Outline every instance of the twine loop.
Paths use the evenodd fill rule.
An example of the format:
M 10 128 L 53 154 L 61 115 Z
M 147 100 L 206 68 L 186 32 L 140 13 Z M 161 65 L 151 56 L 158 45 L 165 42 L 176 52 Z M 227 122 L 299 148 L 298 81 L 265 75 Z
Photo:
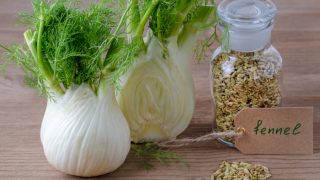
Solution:
M 227 137 L 234 137 L 238 138 L 244 135 L 245 133 L 245 128 L 241 127 L 239 127 L 234 130 L 232 130 L 221 132 L 214 132 L 198 137 L 194 138 L 190 138 L 174 139 L 162 142 L 158 142 L 157 144 L 159 147 L 168 148 L 175 148 L 187 146 L 191 144 L 196 143 L 208 141 L 213 140 L 220 138 Z

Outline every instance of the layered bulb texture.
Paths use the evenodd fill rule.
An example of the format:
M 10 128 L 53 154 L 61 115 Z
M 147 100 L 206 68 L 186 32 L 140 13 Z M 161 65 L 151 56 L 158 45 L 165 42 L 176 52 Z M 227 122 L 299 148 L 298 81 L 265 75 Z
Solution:
M 139 57 L 136 64 L 123 80 L 123 88 L 118 98 L 119 104 L 129 124 L 131 132 L 131 137 L 134 142 L 162 141 L 174 138 L 187 128 L 191 120 L 195 106 L 194 84 L 191 73 L 191 63 L 195 38 L 190 39 L 180 48 L 177 43 L 177 37 L 172 37 L 168 39 L 168 48 L 165 50 L 156 37 L 152 37 L 148 45 L 147 53 Z
M 53 101 L 48 101 L 41 128 L 41 140 L 45 155 L 49 163 L 57 169 L 68 174 L 85 177 L 89 177 L 101 175 L 113 171 L 123 164 L 130 148 L 130 133 L 128 125 L 116 101 L 113 87 L 107 85 L 96 95 L 86 83 L 79 86 L 71 88 L 62 96 Z

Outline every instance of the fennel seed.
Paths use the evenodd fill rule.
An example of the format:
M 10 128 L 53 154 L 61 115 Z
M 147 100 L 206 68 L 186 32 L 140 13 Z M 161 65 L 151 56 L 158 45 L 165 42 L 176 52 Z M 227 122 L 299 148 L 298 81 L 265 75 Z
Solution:
M 268 168 L 262 165 L 243 162 L 229 162 L 223 161 L 220 165 L 217 171 L 212 174 L 211 176 L 211 180 L 233 180 L 237 179 L 246 180 L 263 180 L 267 179 L 271 177 L 271 174 Z
M 212 80 L 212 92 L 216 109 L 216 123 L 217 131 L 221 131 L 234 130 L 234 119 L 237 113 L 244 108 L 267 108 L 279 106 L 281 100 L 280 89 L 280 78 L 281 60 L 275 55 L 269 52 L 259 51 L 261 52 L 244 53 L 231 51 L 230 53 L 221 53 L 213 59 L 211 66 Z M 233 139 L 229 138 L 224 138 L 227 140 L 233 142 Z

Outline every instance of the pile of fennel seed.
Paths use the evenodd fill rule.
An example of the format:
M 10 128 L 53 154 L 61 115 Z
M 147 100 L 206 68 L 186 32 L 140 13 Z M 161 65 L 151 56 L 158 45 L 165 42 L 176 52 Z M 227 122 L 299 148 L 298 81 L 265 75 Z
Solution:
M 244 162 L 230 162 L 223 161 L 220 165 L 217 171 L 211 175 L 211 180 L 263 180 L 267 179 L 271 177 L 271 174 L 268 168 L 262 165 L 256 164 L 252 164 Z
M 245 108 L 267 108 L 279 106 L 281 101 L 280 88 L 281 59 L 277 56 L 270 53 L 259 52 L 243 53 L 232 51 L 228 53 L 222 53 L 216 56 L 212 61 L 211 67 L 212 79 L 212 85 L 211 89 L 215 105 L 216 123 L 217 131 L 221 131 L 234 130 L 234 118 L 239 111 Z M 230 138 L 226 140 L 232 141 Z

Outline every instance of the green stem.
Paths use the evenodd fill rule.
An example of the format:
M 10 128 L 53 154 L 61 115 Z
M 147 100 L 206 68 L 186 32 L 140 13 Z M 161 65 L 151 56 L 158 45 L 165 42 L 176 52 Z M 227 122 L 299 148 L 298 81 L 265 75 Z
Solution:
M 182 47 L 187 41 L 190 37 L 191 36 L 195 36 L 197 34 L 197 30 L 199 29 L 195 28 L 193 24 L 185 24 L 178 36 L 178 38 L 177 42 L 179 47 Z
M 190 0 L 187 2 L 184 1 L 186 0 L 181 0 L 179 4 L 178 5 L 177 10 L 178 14 L 175 21 L 176 22 L 174 26 L 172 28 L 169 36 L 172 36 L 177 35 L 178 32 L 179 34 L 180 28 L 189 12 L 192 8 L 196 2 L 196 0 Z
M 13 52 L 11 50 L 1 44 L 0 43 L 0 47 L 9 52 Z
M 149 18 L 154 11 L 159 2 L 159 0 L 153 0 L 151 5 L 149 7 L 144 15 L 141 20 L 137 28 L 137 30 L 135 34 L 135 37 L 142 37 L 143 35 L 143 31 L 144 33 L 145 26 L 149 19 Z
M 130 4 L 126 9 L 120 20 L 120 21 L 115 30 L 113 34 L 113 37 L 112 37 L 106 42 L 105 40 L 102 44 L 106 45 L 105 46 L 110 48 L 110 47 L 115 39 L 116 39 L 116 36 L 120 30 L 126 19 L 126 17 L 132 5 Z M 103 64 L 104 64 L 106 60 L 109 55 L 108 52 L 105 56 L 104 60 L 101 62 L 103 66 Z M 107 43 L 105 44 L 104 44 L 105 42 Z
M 132 4 L 130 4 L 126 9 L 121 18 L 120 17 L 120 21 L 117 27 L 116 28 L 115 32 L 113 33 L 114 35 L 118 34 L 118 33 L 120 29 L 124 23 L 126 19 L 126 17 L 132 6 Z
M 140 19 L 139 0 L 133 0 L 129 1 L 129 7 L 130 5 L 129 16 L 127 23 L 127 34 L 129 35 L 133 35 L 134 32 L 138 25 L 140 21 Z
M 217 20 L 215 17 L 210 23 L 206 23 L 209 21 L 209 16 L 210 18 L 214 11 L 215 13 L 215 7 L 213 6 L 199 6 L 194 10 L 196 15 L 194 15 L 192 19 L 191 19 L 186 23 L 184 23 L 183 27 L 179 33 L 178 36 L 178 43 L 180 46 L 186 42 L 186 40 L 190 38 L 190 36 L 195 36 L 198 31 L 208 29 L 212 26 L 215 26 L 217 22 Z
M 31 51 L 32 55 L 36 61 L 37 58 L 37 51 L 35 41 L 36 32 L 33 36 L 32 30 L 30 29 L 28 30 L 24 33 L 24 37 L 30 51 Z
M 43 59 L 42 48 L 42 35 L 44 28 L 44 5 L 42 1 L 40 5 L 41 6 L 41 10 L 40 23 L 38 32 L 37 47 L 37 63 L 41 72 L 43 73 L 50 86 L 55 89 L 58 93 L 63 94 L 64 92 L 57 81 L 56 83 L 55 80 L 53 78 L 53 71 L 48 61 L 46 61 Z
M 121 18 L 120 17 L 120 21 L 115 30 L 113 34 L 113 36 L 107 43 L 107 45 L 110 45 L 111 44 L 113 40 L 115 40 L 116 35 L 117 35 L 120 30 L 126 19 L 126 17 L 128 13 L 131 8 L 132 4 L 130 4 L 126 9 Z

